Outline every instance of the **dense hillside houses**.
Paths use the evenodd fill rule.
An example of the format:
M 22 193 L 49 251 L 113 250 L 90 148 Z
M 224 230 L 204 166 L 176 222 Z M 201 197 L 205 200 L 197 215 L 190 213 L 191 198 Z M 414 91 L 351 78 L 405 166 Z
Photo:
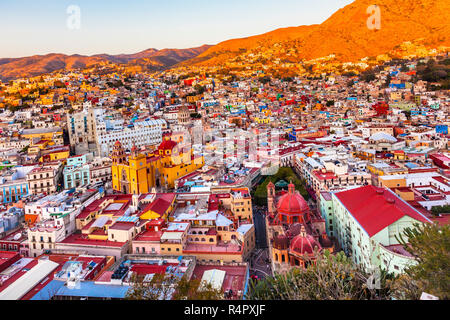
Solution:
M 241 58 L 253 61 L 245 71 L 237 67 L 248 62 L 232 60 L 226 73 L 219 68 L 194 65 L 155 73 L 111 64 L 71 70 L 62 70 L 40 77 L 17 79 L 0 86 L 0 299 L 46 300 L 85 299 L 125 299 L 136 273 L 148 280 L 158 274 L 201 280 L 216 285 L 227 299 L 244 299 L 251 279 L 259 279 L 314 265 L 320 256 L 342 252 L 355 264 L 368 271 L 378 267 L 398 276 L 417 262 L 396 239 L 404 230 L 415 225 L 448 225 L 450 200 L 449 91 L 422 77 L 424 66 L 448 66 L 448 54 L 438 50 L 426 55 L 399 59 L 385 57 L 376 63 L 369 60 L 342 65 L 335 64 L 333 57 L 310 62 L 313 68 L 280 59 L 290 49 L 274 43 L 263 56 L 254 50 L 242 54 Z M 258 60 L 275 58 L 282 70 L 293 68 L 297 73 L 276 76 Z

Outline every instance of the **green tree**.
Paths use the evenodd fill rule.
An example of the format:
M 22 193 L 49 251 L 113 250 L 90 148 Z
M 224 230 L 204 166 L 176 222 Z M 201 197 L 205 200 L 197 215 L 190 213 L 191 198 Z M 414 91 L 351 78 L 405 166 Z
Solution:
M 194 87 L 194 88 L 196 91 L 198 95 L 199 95 L 203 94 L 206 90 L 206 88 L 205 87 L 198 84 L 197 83 Z
M 391 83 L 392 77 L 389 73 L 386 78 L 386 80 L 383 86 L 383 88 L 385 88 L 389 87 L 390 83 Z
M 272 79 L 268 76 L 264 76 L 258 79 L 260 83 L 265 84 L 270 82 L 271 80 Z
M 131 277 L 131 286 L 126 294 L 125 299 L 130 300 L 219 300 L 223 298 L 223 294 L 221 290 L 215 289 L 211 284 L 207 284 L 198 279 L 188 280 L 184 275 L 181 279 L 174 275 L 162 274 L 155 274 L 150 281 L 146 281 L 144 275 L 134 274 Z
M 257 187 L 253 194 L 253 199 L 257 205 L 267 205 L 267 186 L 271 180 L 274 184 L 280 180 L 284 180 L 288 182 L 292 181 L 296 188 L 305 199 L 305 200 L 309 200 L 309 195 L 305 188 L 306 182 L 303 180 L 298 178 L 294 171 L 289 167 L 280 167 L 278 171 L 275 175 L 269 176 Z
M 366 82 L 370 82 L 375 80 L 376 78 L 376 76 L 374 70 L 366 70 L 368 71 L 364 71 L 361 75 L 361 79 Z
M 196 112 L 192 113 L 191 112 L 190 117 L 193 119 L 201 119 L 202 117 L 200 113 Z
M 403 246 L 416 260 L 417 264 L 410 266 L 405 270 L 406 274 L 412 281 L 412 287 L 416 286 L 416 291 L 412 290 L 412 296 L 405 296 L 405 298 L 409 298 L 417 297 L 422 291 L 436 296 L 442 299 L 450 299 L 450 225 L 427 224 L 423 225 L 415 224 L 414 227 L 407 228 L 396 238 Z M 399 296 L 402 296 L 402 287 L 400 286 L 400 292 Z
M 405 64 L 403 66 L 402 64 L 400 71 L 403 72 L 408 72 L 409 71 L 409 67 Z
M 437 216 L 444 213 L 446 214 L 450 214 L 450 205 L 445 205 L 441 206 L 438 206 L 432 207 L 431 211 L 433 215 Z
M 362 270 L 359 266 L 355 265 L 342 251 L 334 255 L 326 251 L 322 254 L 316 252 L 316 263 L 309 263 L 306 268 L 295 268 L 283 274 L 277 274 L 273 277 L 269 277 L 256 283 L 252 281 L 250 287 L 248 298 L 254 300 L 368 300 L 382 300 L 390 298 L 390 287 L 394 277 L 383 272 L 380 273 L 380 289 L 367 285 L 370 283 L 371 275 Z

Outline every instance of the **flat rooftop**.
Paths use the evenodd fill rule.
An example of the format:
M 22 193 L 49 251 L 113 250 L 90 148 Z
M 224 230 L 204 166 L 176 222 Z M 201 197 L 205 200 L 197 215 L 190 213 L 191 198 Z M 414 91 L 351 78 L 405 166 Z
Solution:
M 228 266 L 214 265 L 201 265 L 197 264 L 193 271 L 192 279 L 201 279 L 205 271 L 214 270 L 214 269 L 224 271 L 225 273 L 225 277 L 223 281 L 222 288 L 223 291 L 227 291 L 231 289 L 234 292 L 244 292 L 247 280 L 247 266 L 245 265 Z
M 223 244 L 225 243 L 220 243 L 216 245 L 212 244 L 193 244 L 191 243 L 186 245 L 185 249 L 183 250 L 186 254 L 186 252 L 195 253 L 195 252 L 200 253 L 213 253 L 211 254 L 220 253 L 234 253 L 238 254 L 242 253 L 242 248 L 243 247 L 239 248 L 239 245 L 231 243 Z
M 86 246 L 95 246 L 114 247 L 118 248 L 122 247 L 127 244 L 125 243 L 127 242 L 119 242 L 104 240 L 95 240 L 87 238 L 85 235 L 78 234 L 74 234 L 69 236 L 65 239 L 58 243 L 65 244 L 81 245 Z

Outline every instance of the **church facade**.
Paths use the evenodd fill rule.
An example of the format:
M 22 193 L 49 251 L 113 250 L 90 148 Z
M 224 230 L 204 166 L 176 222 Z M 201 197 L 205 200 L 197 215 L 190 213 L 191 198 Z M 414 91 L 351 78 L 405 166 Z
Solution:
M 311 263 L 315 263 L 317 255 L 326 250 L 334 252 L 334 244 L 332 240 L 328 238 L 325 228 L 325 222 L 321 216 L 316 212 L 311 210 L 305 200 L 299 192 L 295 190 L 295 185 L 291 183 L 288 186 L 288 191 L 283 190 L 276 192 L 274 183 L 270 182 L 267 187 L 268 203 L 268 212 L 266 218 L 266 226 L 268 231 L 269 251 L 270 249 L 273 270 L 279 272 L 283 272 L 295 267 L 301 267 L 305 268 Z
M 163 141 L 156 150 L 147 154 L 142 153 L 134 145 L 130 154 L 126 154 L 122 145 L 118 140 L 115 144 L 111 155 L 112 161 L 112 182 L 114 190 L 126 194 L 138 194 L 149 193 L 153 188 L 160 187 L 167 189 L 174 189 L 175 180 L 192 172 L 200 168 L 204 165 L 204 160 L 203 156 L 195 157 L 191 148 L 186 153 L 179 149 L 177 143 L 166 136 Z

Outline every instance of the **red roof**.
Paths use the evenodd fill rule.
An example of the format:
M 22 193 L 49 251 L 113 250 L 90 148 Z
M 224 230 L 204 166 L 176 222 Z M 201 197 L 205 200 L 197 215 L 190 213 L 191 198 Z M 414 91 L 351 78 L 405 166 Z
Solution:
M 109 229 L 114 230 L 129 230 L 134 227 L 135 224 L 134 223 L 126 222 L 116 222 L 115 224 L 110 227 L 109 228 Z
M 398 197 L 392 192 L 387 189 L 379 188 L 371 185 L 336 193 L 335 195 L 366 232 L 371 237 L 398 220 L 405 216 L 408 216 L 418 221 L 426 223 L 432 222 Z
M 147 241 L 151 242 L 160 241 L 161 235 L 162 237 L 163 231 L 161 230 L 157 231 L 149 230 L 145 230 L 136 236 L 136 238 L 132 241 Z
M 283 195 L 279 200 L 277 210 L 278 208 L 278 212 L 288 214 L 294 214 L 303 213 L 309 211 L 309 207 L 305 199 L 301 196 L 299 192 L 294 189 L 295 188 L 293 184 L 289 184 L 289 192 Z
M 223 291 L 233 290 L 233 292 L 243 291 L 245 287 L 246 282 L 247 266 L 243 265 L 224 266 L 220 265 L 201 265 L 197 264 L 193 271 L 192 278 L 201 280 L 205 271 L 217 269 L 218 270 L 225 271 L 225 277 L 221 287 Z
M 318 251 L 322 250 L 322 249 L 319 243 L 315 241 L 314 237 L 310 235 L 306 234 L 298 234 L 292 241 L 290 247 L 291 252 L 295 253 L 302 256 L 306 254 L 309 255 L 313 254 L 315 249 L 320 250 Z
M 158 149 L 161 150 L 171 150 L 177 144 L 176 142 L 169 139 L 170 140 L 165 140 L 159 145 Z
M 150 210 L 162 216 L 163 215 L 165 214 L 172 203 L 174 201 L 175 195 L 174 193 L 167 193 L 161 194 L 157 194 L 157 198 L 152 202 L 144 207 L 142 210 L 142 215 L 149 211 Z
M 94 246 L 115 247 L 122 247 L 128 243 L 126 242 L 118 242 L 106 240 L 98 240 L 90 239 L 83 235 L 77 234 L 72 234 L 59 243 L 66 244 L 83 245 Z
M 168 266 L 176 266 L 179 264 L 177 263 L 166 263 L 162 265 L 153 265 L 138 263 L 131 265 L 131 271 L 141 275 L 144 274 L 144 275 L 149 274 L 156 274 L 154 273 L 161 274 L 165 274 Z

